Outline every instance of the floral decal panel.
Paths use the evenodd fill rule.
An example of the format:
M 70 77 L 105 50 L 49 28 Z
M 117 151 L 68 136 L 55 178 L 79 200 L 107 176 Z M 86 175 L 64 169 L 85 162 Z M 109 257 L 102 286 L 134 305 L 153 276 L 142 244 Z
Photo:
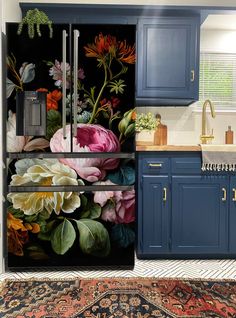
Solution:
M 132 41 L 120 37 L 116 30 L 112 35 L 112 30 L 105 28 L 95 34 L 95 29 L 90 27 L 80 44 L 79 65 L 77 72 L 78 82 L 78 99 L 76 112 L 77 134 L 71 141 L 71 125 L 74 121 L 72 107 L 73 94 L 71 94 L 72 80 L 74 71 L 69 62 L 63 70 L 61 56 L 56 51 L 55 41 L 50 51 L 36 59 L 33 53 L 25 56 L 9 48 L 7 61 L 8 71 L 7 86 L 8 108 L 7 131 L 7 151 L 23 153 L 32 152 L 68 152 L 72 151 L 77 153 L 92 152 L 104 153 L 126 151 L 131 153 L 134 149 L 134 134 L 136 113 L 134 107 L 134 74 L 135 60 L 134 31 L 132 31 Z M 52 192 L 21 192 L 8 194 L 7 227 L 9 260 L 13 267 L 22 264 L 21 259 L 27 259 L 27 266 L 38 264 L 59 265 L 62 259 L 79 258 L 85 256 L 103 258 L 118 254 L 124 249 L 128 249 L 134 242 L 135 198 L 134 190 L 127 191 L 61 192 L 53 192 L 53 186 L 110 185 L 133 185 L 135 181 L 134 161 L 131 159 L 103 158 L 99 157 L 93 158 L 77 158 L 43 159 L 29 158 L 8 160 L 8 181 L 11 186 L 52 186 Z M 19 136 L 16 132 L 17 120 L 16 105 L 16 96 L 19 92 L 29 90 L 46 92 L 47 132 L 45 136 Z M 67 138 L 63 138 L 62 117 L 62 73 L 66 71 L 66 112 L 67 116 L 65 130 Z
M 134 147 L 133 143 L 136 116 L 134 105 L 134 79 L 135 55 L 134 34 L 132 43 L 128 43 L 126 39 L 120 39 L 113 35 L 100 32 L 94 36 L 94 29 L 89 42 L 85 42 L 82 30 L 79 42 L 79 66 L 77 71 L 78 86 L 77 91 L 78 97 L 75 113 L 73 107 L 74 96 L 72 92 L 75 69 L 67 62 L 65 70 L 63 69 L 60 45 L 58 54 L 54 53 L 54 43 L 51 51 L 44 53 L 44 48 L 40 49 L 43 55 L 38 58 L 34 57 L 39 52 L 33 52 L 32 56 L 28 53 L 25 58 L 30 61 L 24 60 L 24 52 L 17 53 L 17 49 L 8 48 L 7 65 L 8 72 L 6 84 L 6 93 L 8 100 L 7 145 L 7 152 L 30 152 L 34 151 L 71 152 L 71 123 L 78 122 L 77 135 L 73 139 L 73 152 L 90 151 L 102 152 L 133 151 Z M 29 90 L 44 92 L 46 96 L 47 126 L 46 136 L 20 136 L 16 132 L 17 120 L 20 116 L 16 114 L 16 95 L 20 92 Z M 67 116 L 66 139 L 62 136 L 62 77 L 66 72 L 66 112 Z M 107 132 L 107 140 L 100 132 L 103 127 Z M 32 48 L 41 45 L 33 42 L 38 40 L 27 40 L 32 41 Z M 90 134 L 89 138 L 82 137 L 86 131 Z M 96 148 L 94 144 L 102 145 Z M 82 125 L 87 124 L 87 129 Z M 49 47 L 51 42 L 48 40 Z
M 126 249 L 134 243 L 135 199 L 135 190 L 123 191 L 99 191 L 85 192 L 81 191 L 73 192 L 53 192 L 53 186 L 100 185 L 133 185 L 135 181 L 134 161 L 130 159 L 102 159 L 98 158 L 74 159 L 64 159 L 65 163 L 55 159 L 26 159 L 14 160 L 9 164 L 9 170 L 15 170 L 15 174 L 9 175 L 10 186 L 52 186 L 52 192 L 16 192 L 8 194 L 7 223 L 8 251 L 11 256 L 25 257 L 41 263 L 47 261 L 56 256 L 71 255 L 75 256 L 79 253 L 99 257 L 108 257 L 117 250 Z M 72 168 L 73 164 L 68 160 L 74 160 L 77 164 L 76 169 Z M 85 165 L 84 170 L 80 161 Z
M 69 251 L 75 253 L 81 252 L 85 254 L 101 257 L 109 256 L 112 248 L 126 248 L 134 242 L 135 198 L 134 190 L 129 191 L 95 191 L 90 193 L 76 192 L 48 192 L 8 193 L 7 198 L 9 202 L 7 216 L 8 252 L 16 256 L 25 256 L 39 261 L 46 260 L 55 254 L 64 255 Z M 120 170 L 108 171 L 104 180 L 90 183 L 79 176 L 74 169 L 56 159 L 22 159 L 15 162 L 16 174 L 12 175 L 10 184 L 14 186 L 49 186 L 60 185 L 81 185 L 86 184 L 101 185 L 113 185 L 119 183 L 134 184 L 134 169 L 132 163 L 121 163 Z

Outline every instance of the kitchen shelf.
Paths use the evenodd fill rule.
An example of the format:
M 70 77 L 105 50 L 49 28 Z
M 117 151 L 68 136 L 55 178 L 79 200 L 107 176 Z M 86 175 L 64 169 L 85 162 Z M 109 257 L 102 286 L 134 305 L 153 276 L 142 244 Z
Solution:
M 16 153 L 8 152 L 7 154 L 7 158 L 14 159 L 23 159 L 27 158 L 31 159 L 35 159 L 52 158 L 50 159 L 57 158 L 108 158 L 112 158 L 129 159 L 133 159 L 135 158 L 135 154 L 134 152 L 128 153 L 130 152 L 112 152 L 108 153 L 100 152 L 89 152 L 73 153 L 69 152 L 59 153 L 39 153 L 35 152 L 31 153 Z
M 72 185 L 59 186 L 10 186 L 12 185 L 8 186 L 8 192 L 10 193 L 17 192 L 15 193 L 30 192 L 77 192 L 81 191 L 82 192 L 103 191 L 129 191 L 134 190 L 134 185 L 85 185 L 71 186 Z

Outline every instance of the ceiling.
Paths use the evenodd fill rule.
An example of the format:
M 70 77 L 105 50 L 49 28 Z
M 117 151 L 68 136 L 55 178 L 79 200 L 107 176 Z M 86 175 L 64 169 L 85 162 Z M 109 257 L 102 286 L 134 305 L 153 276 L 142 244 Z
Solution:
M 236 15 L 234 14 L 210 14 L 212 15 L 208 15 L 208 16 L 201 26 L 202 29 L 217 29 L 232 30 L 236 30 Z

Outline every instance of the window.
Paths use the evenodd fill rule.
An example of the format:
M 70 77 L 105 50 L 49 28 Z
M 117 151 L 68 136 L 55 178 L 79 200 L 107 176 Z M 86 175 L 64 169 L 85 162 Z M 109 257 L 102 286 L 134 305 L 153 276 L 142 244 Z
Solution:
M 199 101 L 202 103 L 205 99 L 210 99 L 218 109 L 222 108 L 225 109 L 229 109 L 236 108 L 236 54 L 224 53 L 203 53 L 203 51 L 200 55 L 200 71 L 199 94 Z

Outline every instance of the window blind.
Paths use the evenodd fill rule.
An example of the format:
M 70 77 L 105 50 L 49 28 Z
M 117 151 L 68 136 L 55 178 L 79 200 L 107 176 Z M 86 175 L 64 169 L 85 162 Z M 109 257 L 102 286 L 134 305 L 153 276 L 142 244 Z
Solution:
M 213 102 L 215 106 L 225 107 L 229 107 L 236 106 L 236 54 L 224 53 L 208 53 L 202 52 L 200 55 L 200 70 L 199 93 L 199 97 L 200 103 L 207 99 L 209 99 Z

